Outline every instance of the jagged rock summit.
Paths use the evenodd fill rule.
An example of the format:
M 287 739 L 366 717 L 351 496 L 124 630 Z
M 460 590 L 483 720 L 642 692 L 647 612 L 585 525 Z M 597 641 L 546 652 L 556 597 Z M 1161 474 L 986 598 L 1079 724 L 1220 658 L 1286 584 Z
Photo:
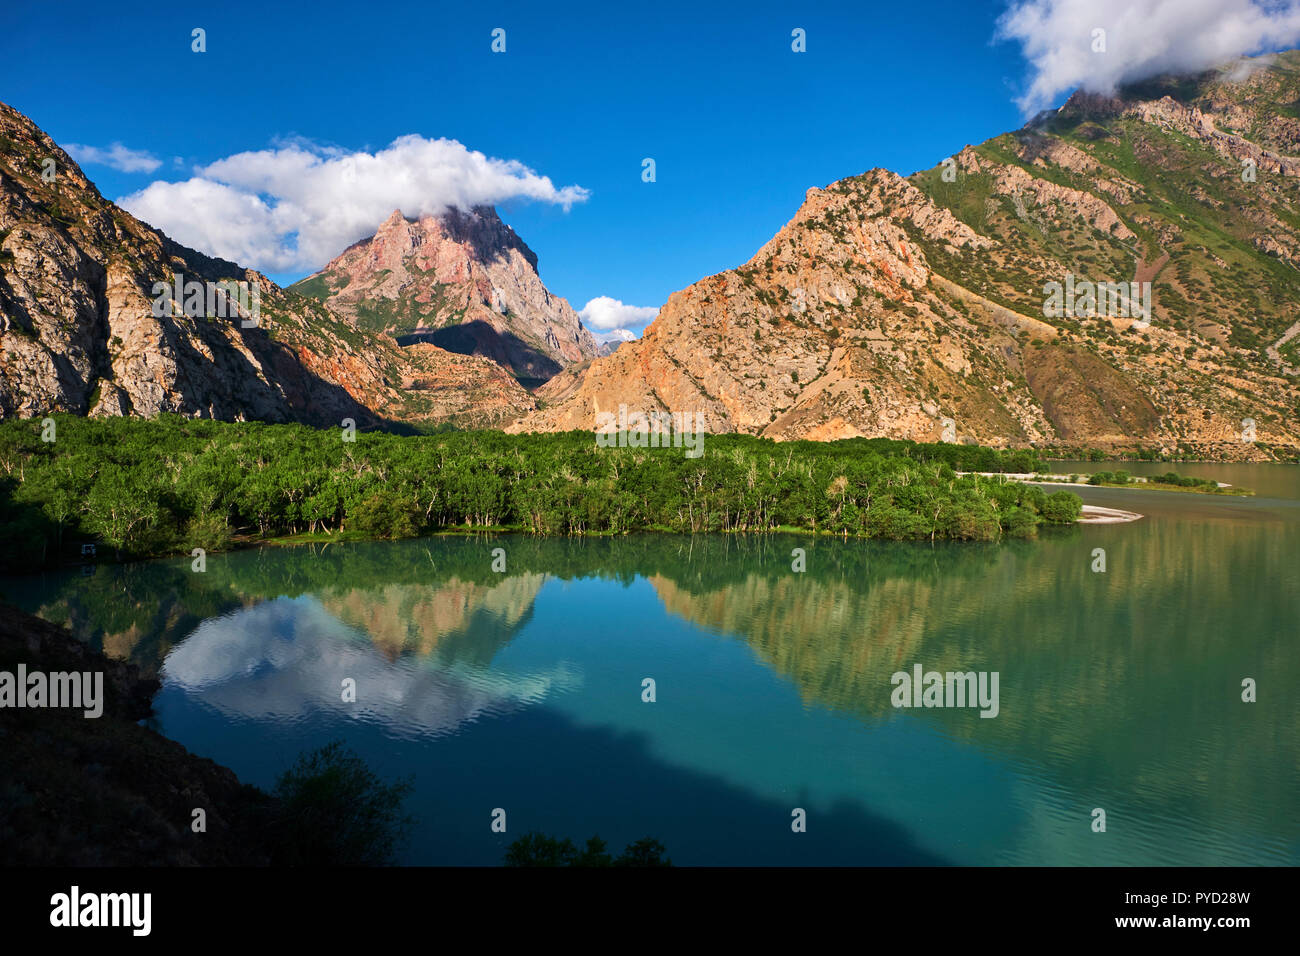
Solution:
M 488 357 L 528 384 L 541 384 L 563 368 L 596 356 L 599 346 L 567 301 L 548 292 L 537 271 L 537 256 L 488 205 L 465 211 L 450 208 L 441 215 L 409 219 L 396 209 L 370 237 L 354 244 L 316 273 L 292 287 L 318 299 L 339 312 L 353 317 L 361 327 L 392 334 L 403 344 L 424 340 L 454 352 Z

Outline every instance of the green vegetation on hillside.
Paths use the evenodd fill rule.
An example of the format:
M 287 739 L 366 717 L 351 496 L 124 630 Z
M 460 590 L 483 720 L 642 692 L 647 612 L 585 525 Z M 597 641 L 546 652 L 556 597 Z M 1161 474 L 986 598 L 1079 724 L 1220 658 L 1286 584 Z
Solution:
M 287 287 L 287 290 L 312 299 L 322 302 L 326 301 L 334 291 L 327 279 L 324 275 L 315 275 L 305 279 L 301 280 Z
M 683 448 L 599 448 L 590 432 L 532 435 L 479 431 L 412 436 L 360 432 L 347 442 L 341 430 L 162 417 L 154 420 L 57 416 L 57 441 L 43 442 L 40 422 L 19 419 L 0 423 L 0 537 L 7 567 L 31 570 L 77 553 L 80 542 L 94 542 L 122 558 L 228 547 L 241 538 L 269 539 L 304 534 L 399 538 L 452 530 L 514 529 L 541 535 L 619 534 L 649 530 L 691 533 L 796 530 L 891 539 L 991 539 L 1033 536 L 1041 523 L 1070 524 L 1081 511 L 1078 496 L 973 475 L 957 476 L 956 471 L 1040 471 L 1037 453 L 948 444 L 925 445 L 885 439 L 782 443 L 741 435 L 704 436 L 702 457 L 686 458 Z
M 1160 354 L 1175 362 L 1192 357 L 1241 369 L 1277 367 L 1267 351 L 1290 327 L 1300 283 L 1286 250 L 1299 223 L 1293 180 L 1261 170 L 1244 173 L 1240 158 L 1249 155 L 1249 143 L 1237 142 L 1231 153 L 1210 133 L 1194 137 L 1174 123 L 1124 107 L 1172 100 L 1205 111 L 1207 129 L 1240 135 L 1266 149 L 1289 155 L 1293 133 L 1287 123 L 1298 88 L 1295 51 L 1271 63 L 1249 83 L 1228 82 L 1220 73 L 1148 81 L 1119 91 L 1120 101 L 1075 101 L 1017 131 L 990 138 L 953 166 L 940 165 L 911 175 L 910 182 L 976 232 L 997 240 L 993 250 L 959 249 L 912 223 L 903 226 L 921 247 L 931 268 L 1011 311 L 1043 320 L 1108 355 L 1123 353 L 1140 362 Z M 1062 280 L 1067 272 L 1089 280 L 1153 282 L 1154 327 L 1178 331 L 1182 345 L 1158 333 L 1116 330 L 1109 322 L 1043 315 L 1043 283 Z M 1219 389 L 1209 377 L 1170 393 L 1170 406 L 1218 407 Z M 1120 223 L 1081 216 L 1070 196 L 1115 213 Z M 1282 349 L 1281 362 L 1294 367 L 1296 351 Z

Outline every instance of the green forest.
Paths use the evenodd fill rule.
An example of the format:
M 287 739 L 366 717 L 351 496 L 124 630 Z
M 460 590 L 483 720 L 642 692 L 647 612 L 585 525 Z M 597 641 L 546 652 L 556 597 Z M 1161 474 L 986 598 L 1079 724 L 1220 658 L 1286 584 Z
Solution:
M 226 423 L 177 417 L 91 419 L 60 415 L 50 427 L 35 419 L 0 422 L 0 533 L 6 570 L 32 570 L 66 561 L 94 542 L 100 556 L 122 560 L 292 536 L 402 538 L 449 531 L 511 530 L 540 535 L 580 536 L 652 531 L 680 533 L 798 531 L 901 540 L 986 540 L 1034 536 L 1040 524 L 1072 524 L 1081 511 L 1078 496 L 956 471 L 1035 472 L 1043 465 L 1034 451 L 876 439 L 783 443 L 742 435 L 707 436 L 699 458 L 686 458 L 679 449 L 599 448 L 589 431 L 515 436 L 493 431 L 450 431 L 427 435 L 395 435 L 257 423 Z

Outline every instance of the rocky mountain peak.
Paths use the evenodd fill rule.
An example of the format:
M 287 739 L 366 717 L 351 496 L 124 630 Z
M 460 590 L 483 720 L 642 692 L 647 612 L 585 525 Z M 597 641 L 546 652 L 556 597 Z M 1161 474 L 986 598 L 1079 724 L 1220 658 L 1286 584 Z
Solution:
M 449 208 L 440 214 L 408 218 L 396 209 L 370 237 L 352 245 L 317 273 L 293 287 L 354 317 L 363 326 L 395 335 L 402 344 L 427 340 L 454 352 L 488 357 L 528 384 L 540 384 L 564 367 L 594 357 L 599 346 L 566 300 L 552 295 L 538 276 L 536 255 L 491 206 L 476 206 L 468 210 Z

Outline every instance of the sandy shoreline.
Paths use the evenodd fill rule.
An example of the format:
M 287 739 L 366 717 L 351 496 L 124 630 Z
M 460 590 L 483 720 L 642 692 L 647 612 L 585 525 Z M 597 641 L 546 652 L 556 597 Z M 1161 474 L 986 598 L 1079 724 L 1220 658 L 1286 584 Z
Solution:
M 1084 504 L 1079 518 L 1077 523 L 1102 524 L 1127 523 L 1141 519 L 1143 515 L 1127 511 Z

